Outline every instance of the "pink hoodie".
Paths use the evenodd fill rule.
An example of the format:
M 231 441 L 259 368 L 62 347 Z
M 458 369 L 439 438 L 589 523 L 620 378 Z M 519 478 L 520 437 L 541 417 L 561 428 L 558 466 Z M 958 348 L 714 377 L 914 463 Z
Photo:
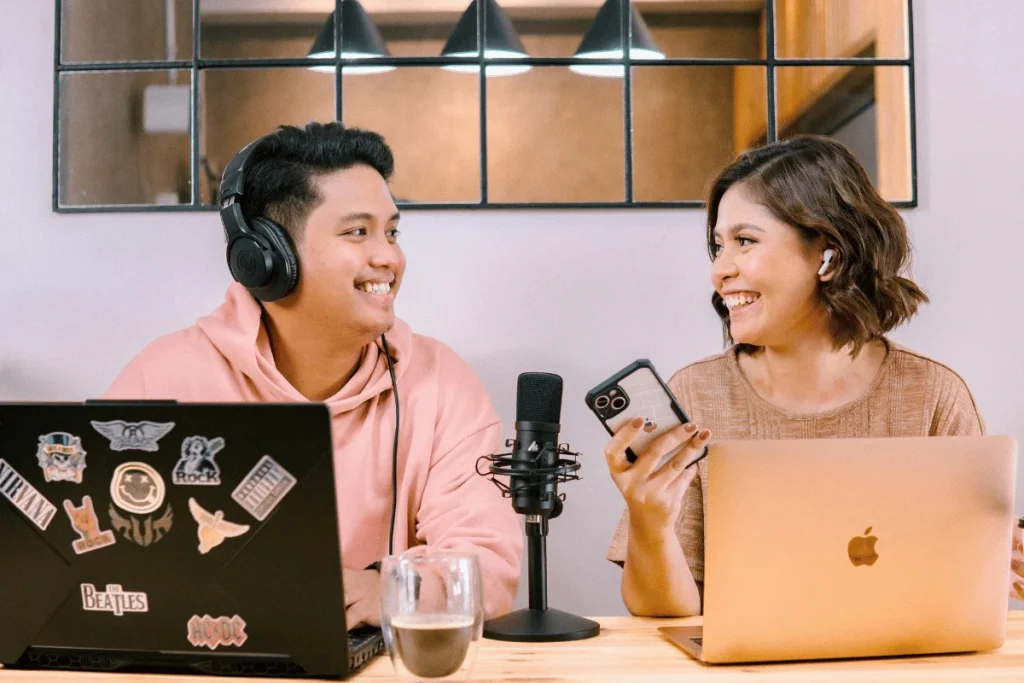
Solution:
M 398 458 L 398 502 L 395 533 L 395 553 L 414 547 L 475 552 L 479 557 L 488 618 L 508 612 L 518 586 L 523 545 L 519 519 L 492 483 L 474 472 L 478 456 L 499 452 L 503 428 L 486 392 L 471 368 L 448 347 L 431 338 L 413 334 L 408 325 L 399 320 L 386 336 L 393 355 L 401 406 L 401 423 Z M 106 393 L 104 398 L 174 399 L 184 402 L 306 402 L 277 370 L 261 317 L 262 308 L 240 284 L 230 285 L 225 303 L 191 327 L 155 340 L 133 359 Z M 343 562 L 346 568 L 361 569 L 387 555 L 391 499 L 391 473 L 394 418 L 392 387 L 384 355 L 378 344 L 369 344 L 355 374 L 338 393 L 325 402 L 331 413 Z

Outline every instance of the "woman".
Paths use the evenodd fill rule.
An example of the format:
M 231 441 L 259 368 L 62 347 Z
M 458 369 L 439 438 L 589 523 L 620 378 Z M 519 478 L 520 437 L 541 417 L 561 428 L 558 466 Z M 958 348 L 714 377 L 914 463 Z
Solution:
M 824 137 L 802 136 L 747 151 L 726 168 L 713 183 L 708 201 L 707 242 L 712 262 L 713 306 L 721 318 L 729 350 L 681 369 L 667 383 L 692 421 L 655 441 L 630 466 L 624 452 L 642 425 L 626 425 L 607 443 L 606 454 L 611 475 L 628 505 L 609 549 L 608 558 L 623 565 L 622 595 L 630 612 L 646 616 L 687 616 L 701 613 L 707 461 L 687 469 L 713 436 L 717 439 L 836 438 L 984 434 L 984 423 L 967 384 L 952 369 L 886 340 L 887 332 L 911 318 L 927 297 L 903 272 L 909 262 L 910 246 L 904 221 L 877 193 L 863 168 L 843 145 Z M 677 451 L 664 468 L 653 469 L 670 452 Z

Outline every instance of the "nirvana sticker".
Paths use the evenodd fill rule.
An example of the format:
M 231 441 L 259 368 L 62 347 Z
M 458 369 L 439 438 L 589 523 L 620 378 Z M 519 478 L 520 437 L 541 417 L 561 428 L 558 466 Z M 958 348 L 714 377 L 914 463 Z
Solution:
M 73 542 L 73 548 L 76 554 L 81 554 L 114 544 L 116 540 L 112 530 L 100 530 L 98 518 L 94 510 L 91 496 L 87 495 L 83 497 L 81 507 L 76 508 L 70 500 L 64 500 L 63 505 L 73 528 L 78 534 L 80 538 Z
M 224 513 L 219 510 L 212 514 L 199 505 L 194 498 L 189 498 L 189 505 L 191 513 L 198 525 L 199 551 L 203 555 L 223 542 L 227 537 L 239 537 L 250 529 L 250 525 L 242 525 L 229 522 L 224 520 Z
M 201 617 L 195 615 L 188 621 L 188 640 L 195 647 L 207 647 L 211 650 L 215 650 L 219 646 L 242 646 L 248 638 L 245 632 L 246 622 L 237 615 L 230 617 L 219 617 L 215 618 L 208 615 Z
M 105 422 L 90 421 L 95 430 L 110 440 L 110 447 L 113 451 L 136 450 L 155 452 L 159 450 L 158 441 L 175 427 L 175 422 L 159 423 L 147 421 L 137 422 L 127 422 L 119 420 Z
M 39 437 L 37 452 L 38 463 L 44 474 L 46 482 L 66 481 L 76 483 L 82 483 L 86 464 L 85 459 L 86 453 L 82 448 L 80 438 L 65 432 L 53 432 Z
M 225 442 L 223 438 L 219 437 L 211 439 L 201 436 L 190 436 L 184 440 L 181 450 L 181 457 L 174 469 L 172 482 L 177 485 L 200 485 L 213 486 L 221 484 L 219 467 L 214 461 L 215 455 L 224 448 Z
M 265 455 L 247 475 L 232 493 L 232 498 L 258 520 L 263 521 L 296 483 L 296 479 L 269 456 Z
M 94 584 L 86 583 L 81 585 L 82 606 L 84 610 L 110 612 L 117 616 L 132 612 L 141 613 L 148 612 L 148 595 L 144 592 L 138 592 L 124 591 L 119 584 L 107 584 L 105 592 L 96 590 Z
M 156 470 L 148 464 L 140 462 L 126 462 L 116 468 L 111 481 L 110 490 L 113 502 L 122 509 L 130 513 L 143 514 L 153 512 L 163 504 L 165 493 L 165 486 L 162 478 Z
M 155 519 L 151 516 L 140 518 L 133 515 L 143 515 L 157 511 L 163 505 L 165 494 L 165 483 L 153 467 L 141 462 L 127 462 L 119 466 L 112 477 L 110 489 L 112 500 L 108 510 L 113 528 L 130 542 L 145 547 L 161 540 L 171 528 L 173 520 L 173 510 L 169 504 L 163 514 Z M 115 505 L 132 515 L 125 517 L 117 512 Z
M 40 529 L 45 531 L 58 509 L 40 493 L 3 459 L 0 457 L 0 492 L 34 524 Z

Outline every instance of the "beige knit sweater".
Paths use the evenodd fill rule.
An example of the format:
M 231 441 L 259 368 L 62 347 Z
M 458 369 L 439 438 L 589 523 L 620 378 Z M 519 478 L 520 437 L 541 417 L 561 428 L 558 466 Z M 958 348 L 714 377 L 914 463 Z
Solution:
M 932 435 L 976 435 L 985 433 L 984 423 L 969 388 L 961 377 L 944 365 L 887 341 L 888 353 L 872 386 L 861 398 L 829 412 L 807 415 L 788 413 L 770 404 L 758 395 L 740 370 L 735 348 L 684 367 L 669 380 L 668 385 L 694 424 L 712 430 L 712 440 L 748 440 L 816 438 L 894 437 Z M 707 493 L 707 462 L 697 464 L 698 473 L 684 494 L 683 507 L 674 527 L 695 581 L 702 582 L 704 574 L 704 545 L 703 526 Z M 625 562 L 628 536 L 628 512 L 624 512 L 608 550 L 608 559 L 620 563 Z

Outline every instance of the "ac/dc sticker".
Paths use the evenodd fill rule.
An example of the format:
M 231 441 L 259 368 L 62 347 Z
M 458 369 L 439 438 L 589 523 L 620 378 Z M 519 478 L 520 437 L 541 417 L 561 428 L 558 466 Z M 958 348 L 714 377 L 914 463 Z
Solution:
M 201 436 L 190 436 L 183 441 L 180 458 L 174 469 L 172 481 L 177 485 L 196 485 L 215 486 L 221 484 L 219 465 L 214 461 L 215 455 L 224 448 L 225 442 L 223 438 L 219 437 L 212 439 Z
M 296 483 L 296 479 L 268 455 L 264 455 L 252 470 L 246 475 L 232 494 L 232 498 L 258 520 L 264 521 L 281 500 Z
M 149 421 L 133 422 L 116 420 L 107 422 L 95 421 L 90 422 L 95 430 L 110 440 L 110 447 L 112 451 L 137 450 L 155 452 L 159 450 L 158 441 L 175 427 L 175 422 L 159 423 Z
M 29 483 L 1 457 L 0 459 L 0 492 L 39 529 L 45 531 L 57 512 L 57 508 Z
M 219 617 L 215 618 L 208 615 L 199 616 L 194 614 L 188 623 L 188 641 L 195 647 L 206 647 L 213 651 L 220 646 L 242 646 L 248 638 L 245 632 L 246 622 L 237 615 L 230 617 Z
M 37 458 L 46 482 L 53 482 L 66 481 L 76 483 L 81 483 L 86 465 L 85 459 L 86 453 L 82 447 L 80 438 L 65 432 L 53 432 L 39 437 L 37 452 Z
M 101 611 L 110 612 L 117 616 L 132 612 L 148 612 L 148 595 L 144 592 L 123 591 L 121 584 L 108 584 L 105 591 L 97 591 L 94 585 L 90 583 L 85 583 L 81 585 L 82 608 L 87 611 Z
M 93 507 L 91 496 L 87 495 L 83 497 L 81 507 L 76 508 L 70 500 L 64 500 L 63 505 L 73 528 L 78 534 L 80 538 L 72 543 L 75 554 L 81 554 L 114 544 L 116 540 L 112 530 L 100 530 L 98 518 Z
M 165 493 L 165 484 L 158 472 L 146 463 L 138 462 L 126 462 L 116 468 L 111 481 L 110 490 L 112 501 L 108 510 L 112 525 L 126 540 L 144 547 L 160 541 L 172 527 L 173 519 L 173 511 L 169 503 L 161 515 L 155 518 L 151 515 L 142 518 L 138 516 L 158 511 L 164 503 Z M 115 505 L 130 515 L 126 517 L 117 512 Z
M 215 547 L 219 545 L 228 537 L 239 537 L 250 529 L 249 525 L 237 524 L 224 520 L 224 513 L 218 509 L 214 515 L 205 509 L 193 498 L 189 498 L 189 505 L 191 513 L 198 525 L 199 553 L 205 554 Z

